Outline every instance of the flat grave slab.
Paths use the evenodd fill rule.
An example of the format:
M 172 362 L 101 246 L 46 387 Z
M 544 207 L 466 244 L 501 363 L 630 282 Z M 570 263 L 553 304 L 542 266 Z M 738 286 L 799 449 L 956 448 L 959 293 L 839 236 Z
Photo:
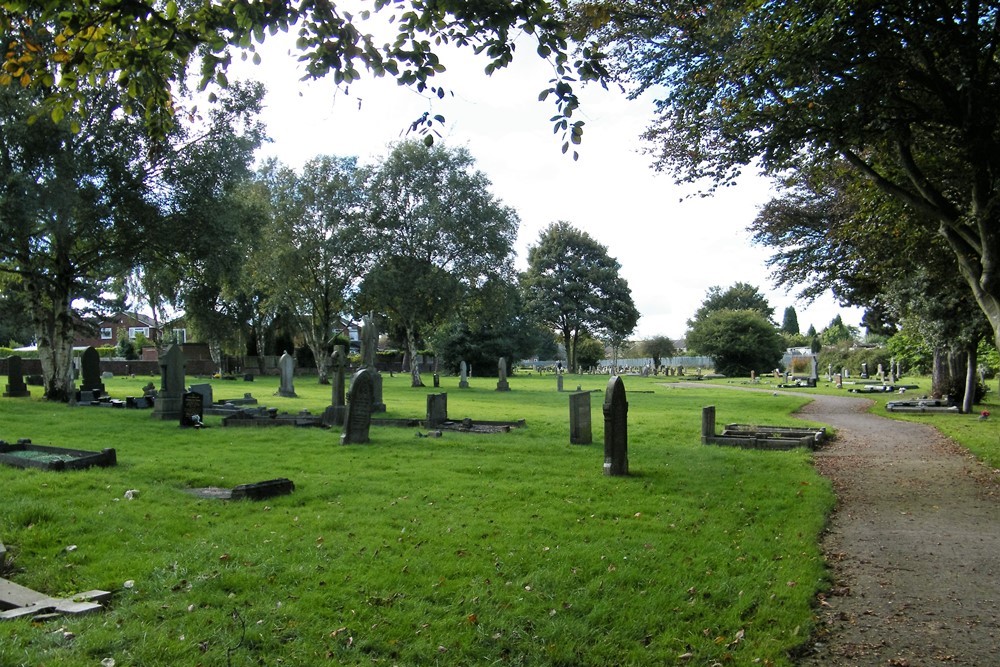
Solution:
M 116 450 L 110 447 L 98 452 L 31 444 L 30 439 L 22 439 L 13 444 L 0 440 L 0 463 L 19 468 L 35 468 L 45 470 L 67 470 L 82 469 L 94 466 L 106 467 L 116 465 Z
M 187 492 L 202 498 L 224 500 L 239 500 L 244 499 L 259 500 L 277 496 L 291 494 L 294 490 L 294 483 L 285 477 L 258 482 L 238 485 L 230 489 L 218 487 L 209 487 L 188 489 Z

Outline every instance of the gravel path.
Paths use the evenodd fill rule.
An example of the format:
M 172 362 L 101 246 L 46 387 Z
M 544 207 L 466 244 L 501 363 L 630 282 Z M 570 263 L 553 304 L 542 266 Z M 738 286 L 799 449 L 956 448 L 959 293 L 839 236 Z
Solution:
M 931 665 L 1000 665 L 1000 475 L 976 463 L 970 455 L 927 425 L 892 420 L 865 413 L 870 403 L 865 399 L 817 395 L 799 414 L 839 429 L 837 439 L 816 452 L 817 469 L 833 481 L 839 501 L 822 544 L 832 571 L 833 589 L 818 605 L 818 631 L 799 660 L 800 665 L 916 666 Z

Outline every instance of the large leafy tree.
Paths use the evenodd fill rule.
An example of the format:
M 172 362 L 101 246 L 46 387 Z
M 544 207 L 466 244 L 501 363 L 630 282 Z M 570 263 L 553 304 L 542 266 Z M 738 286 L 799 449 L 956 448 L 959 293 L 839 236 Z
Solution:
M 176 119 L 175 89 L 195 62 L 200 67 L 203 86 L 212 81 L 226 86 L 226 70 L 235 54 L 260 62 L 254 46 L 280 31 L 297 29 L 299 57 L 311 79 L 331 75 L 335 84 L 344 86 L 361 77 L 363 69 L 373 76 L 390 76 L 405 85 L 443 97 L 447 91 L 432 84 L 434 75 L 446 70 L 436 50 L 443 44 L 471 47 L 485 58 L 486 73 L 506 66 L 513 58 L 516 38 L 524 32 L 536 36 L 538 55 L 551 59 L 556 72 L 543 95 L 552 97 L 557 107 L 556 130 L 564 134 L 564 146 L 579 142 L 584 123 L 571 117 L 579 104 L 573 89 L 574 81 L 605 78 L 598 54 L 586 49 L 571 63 L 567 50 L 566 27 L 546 0 L 525 0 L 521 2 L 468 2 L 464 0 L 390 2 L 379 0 L 357 14 L 333 1 L 271 0 L 129 0 L 125 2 L 92 2 L 88 0 L 38 0 L 0 3 L 0 32 L 7 33 L 0 84 L 17 85 L 45 92 L 45 111 L 57 120 L 71 110 L 99 111 L 89 101 L 89 86 L 115 84 L 128 96 L 123 109 L 144 119 L 153 132 L 163 137 Z M 379 38 L 365 31 L 371 14 L 379 14 L 372 28 L 383 33 Z M 414 123 L 425 126 L 434 120 L 426 118 Z
M 714 312 L 722 310 L 752 310 L 757 312 L 770 322 L 773 318 L 774 310 L 765 297 L 756 287 L 747 283 L 738 282 L 725 289 L 720 286 L 713 286 L 708 289 L 704 300 L 692 318 L 688 323 L 689 327 L 704 319 Z
M 417 358 L 420 336 L 427 336 L 453 312 L 461 299 L 467 298 L 492 280 L 514 281 L 513 248 L 519 222 L 516 212 L 491 195 L 489 178 L 474 167 L 476 163 L 467 149 L 425 145 L 417 141 L 403 141 L 394 146 L 388 155 L 372 169 L 366 184 L 367 206 L 362 235 L 373 255 L 373 264 L 362 283 L 357 304 L 359 312 L 373 311 L 386 315 L 393 324 L 404 329 L 411 361 Z M 418 364 L 411 363 L 412 386 L 422 386 Z
M 362 218 L 365 200 L 362 171 L 353 157 L 319 156 L 306 163 L 300 173 L 271 161 L 262 168 L 258 180 L 271 194 L 271 221 L 266 236 L 270 247 L 266 254 L 272 277 L 276 278 L 268 291 L 294 318 L 316 362 L 320 382 L 326 382 L 332 360 L 336 336 L 341 333 L 341 321 L 372 254 L 362 235 Z
M 783 351 L 783 340 L 773 324 L 757 310 L 727 310 L 715 310 L 695 323 L 687 333 L 687 343 L 690 348 L 713 359 L 716 372 L 729 376 L 749 375 L 750 371 L 766 372 L 779 366 Z
M 121 279 L 140 265 L 195 263 L 218 251 L 225 238 L 211 213 L 211 202 L 224 195 L 224 185 L 215 176 L 237 175 L 262 135 L 253 120 L 259 107 L 260 89 L 235 86 L 231 96 L 197 124 L 175 124 L 167 142 L 151 143 L 142 123 L 117 112 L 123 102 L 117 89 L 91 89 L 91 105 L 103 105 L 104 113 L 78 118 L 68 117 L 56 122 L 44 117 L 29 125 L 24 121 L 38 110 L 38 97 L 31 88 L 0 88 L 0 123 L 4 135 L 0 147 L 0 271 L 13 275 L 29 309 L 42 366 L 47 398 L 64 401 L 71 385 L 71 351 L 75 332 L 88 315 L 121 307 Z
M 587 234 L 563 220 L 551 224 L 540 233 L 537 243 L 528 249 L 528 267 L 521 280 L 527 296 L 527 302 L 537 317 L 561 336 L 571 373 L 577 370 L 576 347 L 582 335 L 600 335 L 624 340 L 634 330 L 639 318 L 628 284 L 620 275 L 620 264 L 608 254 L 607 248 Z
M 659 369 L 663 358 L 670 359 L 677 355 L 677 349 L 671 338 L 661 335 L 657 335 L 643 341 L 641 345 L 642 352 L 652 358 L 655 369 Z
M 999 4 L 992 0 L 955 3 L 852 2 L 834 3 L 823 0 L 780 0 L 776 2 L 695 2 L 691 3 L 581 2 L 574 5 L 580 28 L 609 50 L 618 73 L 632 84 L 635 94 L 646 90 L 660 96 L 657 116 L 646 137 L 653 141 L 657 167 L 673 171 L 682 180 L 708 179 L 714 184 L 729 184 L 749 165 L 759 165 L 772 174 L 799 167 L 804 159 L 842 162 L 914 213 L 909 222 L 939 233 L 956 260 L 960 274 L 1000 340 L 1000 154 L 1000 69 L 996 65 Z

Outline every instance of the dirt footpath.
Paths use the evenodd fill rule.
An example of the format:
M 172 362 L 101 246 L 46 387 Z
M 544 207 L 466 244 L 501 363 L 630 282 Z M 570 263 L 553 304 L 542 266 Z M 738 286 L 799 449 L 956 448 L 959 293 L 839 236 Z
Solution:
M 818 631 L 799 659 L 799 665 L 917 666 L 932 665 L 1000 666 L 1000 475 L 976 463 L 969 454 L 926 425 L 891 420 L 865 413 L 869 400 L 820 395 L 802 410 L 802 416 L 838 428 L 838 439 L 816 451 L 817 468 L 833 481 L 839 502 L 822 545 L 832 569 L 833 589 L 818 606 Z M 1000 436 L 1000 425 L 988 426 Z

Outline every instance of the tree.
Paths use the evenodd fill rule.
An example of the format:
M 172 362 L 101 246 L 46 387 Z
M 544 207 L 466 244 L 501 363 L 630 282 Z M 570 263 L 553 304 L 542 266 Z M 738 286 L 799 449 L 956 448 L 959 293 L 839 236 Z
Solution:
M 688 323 L 689 328 L 712 313 L 723 310 L 752 310 L 758 312 L 768 321 L 772 321 L 774 311 L 758 288 L 747 283 L 738 282 L 724 291 L 719 285 L 710 287 L 702 304 Z
M 757 310 L 731 310 L 725 309 L 711 312 L 692 326 L 687 335 L 687 343 L 690 348 L 713 359 L 716 372 L 732 377 L 749 375 L 750 371 L 764 372 L 779 367 L 783 351 L 781 337 L 771 322 Z
M 576 349 L 576 360 L 581 369 L 591 369 L 596 367 L 599 362 L 605 358 L 605 346 L 598 340 L 585 335 L 578 341 Z
M 800 333 L 799 325 L 796 312 L 794 307 L 790 306 L 785 309 L 782 322 L 781 329 L 782 332 L 792 335 L 799 335 Z
M 819 338 L 823 345 L 836 345 L 840 343 L 849 342 L 856 340 L 859 332 L 856 327 L 846 325 L 839 314 L 834 317 L 826 328 L 820 333 Z
M 341 325 L 347 306 L 370 262 L 371 252 L 366 246 L 362 228 L 362 219 L 365 206 L 364 174 L 353 157 L 319 156 L 305 163 L 301 175 L 274 162 L 264 165 L 258 177 L 269 191 L 271 198 L 271 222 L 267 234 L 271 247 L 265 266 L 278 281 L 272 287 L 272 298 L 293 316 L 316 363 L 319 382 L 326 383 L 334 352 L 334 339 L 341 331 Z
M 624 338 L 634 330 L 639 314 L 633 303 L 627 282 L 620 275 L 620 264 L 607 254 L 607 248 L 582 231 L 578 230 L 567 222 L 562 221 L 551 224 L 540 233 L 538 242 L 528 250 L 528 267 L 521 280 L 529 307 L 541 321 L 561 335 L 566 352 L 570 372 L 577 371 L 576 346 L 582 335 L 615 334 Z
M 995 2 L 937 3 L 832 3 L 815 0 L 782 0 L 764 3 L 694 3 L 656 6 L 638 2 L 585 2 L 574 6 L 581 31 L 588 31 L 598 46 L 608 48 L 619 74 L 634 83 L 634 94 L 647 90 L 668 91 L 658 104 L 658 115 L 646 136 L 655 144 L 657 168 L 672 170 L 683 182 L 706 178 L 716 186 L 731 183 L 747 165 L 758 164 L 771 175 L 798 168 L 808 161 L 848 163 L 856 177 L 866 179 L 914 213 L 909 220 L 941 235 L 957 262 L 960 274 L 1000 340 L 1000 182 L 995 177 L 1000 156 L 1000 72 L 995 59 L 1000 40 L 997 24 L 1000 9 Z
M 44 117 L 29 125 L 24 120 L 39 110 L 31 89 L 0 87 L 0 123 L 3 127 L 3 141 L 0 147 L 0 271 L 14 275 L 29 310 L 42 367 L 46 398 L 66 401 L 71 384 L 71 352 L 76 327 L 90 315 L 124 307 L 121 299 L 115 299 L 122 278 L 140 264 L 158 262 L 174 267 L 184 256 L 192 261 L 217 251 L 225 238 L 205 214 L 209 198 L 219 196 L 222 186 L 217 180 L 212 188 L 199 188 L 203 174 L 191 181 L 184 179 L 199 172 L 183 165 L 207 167 L 213 160 L 229 164 L 209 175 L 238 174 L 261 137 L 254 121 L 261 93 L 259 87 L 237 87 L 208 117 L 195 124 L 176 125 L 167 143 L 154 150 L 141 123 L 115 112 L 123 103 L 116 90 L 92 89 L 92 105 L 102 104 L 106 112 L 83 118 L 65 118 L 57 123 Z
M 492 280 L 513 281 L 513 246 L 519 222 L 516 212 L 492 196 L 488 177 L 475 168 L 475 161 L 466 149 L 424 145 L 416 141 L 403 141 L 394 146 L 386 158 L 372 169 L 366 182 L 367 208 L 360 238 L 373 250 L 373 267 L 362 282 L 356 305 L 358 312 L 372 311 L 383 314 L 405 330 L 410 360 L 417 359 L 419 337 L 428 335 L 455 310 L 459 302 Z M 418 364 L 411 364 L 412 387 L 422 386 Z
M 641 348 L 644 353 L 652 358 L 655 370 L 660 368 L 662 358 L 672 359 L 677 353 L 676 347 L 673 342 L 669 337 L 660 335 L 652 337 L 642 342 Z
M 366 9 L 355 14 L 333 2 L 293 2 L 289 0 L 236 0 L 221 2 L 131 0 L 123 2 L 40 0 L 33 2 L 4 3 L 0 8 L 0 33 L 7 34 L 0 84 L 28 87 L 45 94 L 45 107 L 38 112 L 55 120 L 80 109 L 99 112 L 90 102 L 88 86 L 117 85 L 127 96 L 124 112 L 144 119 L 155 136 L 165 136 L 176 120 L 175 90 L 183 81 L 193 61 L 200 63 L 202 88 L 212 82 L 227 87 L 226 71 L 235 51 L 260 63 L 253 47 L 270 35 L 295 27 L 298 32 L 297 47 L 310 79 L 332 75 L 335 84 L 346 86 L 361 77 L 360 68 L 377 77 L 388 75 L 418 91 L 444 97 L 448 91 L 430 84 L 433 76 L 446 70 L 433 45 L 470 46 L 485 57 L 487 74 L 506 66 L 513 58 L 516 40 L 523 32 L 536 36 L 538 55 L 552 60 L 556 75 L 541 96 L 554 98 L 557 109 L 553 122 L 564 138 L 564 152 L 582 136 L 583 122 L 571 118 L 579 103 L 572 86 L 576 80 L 605 80 L 607 76 L 598 54 L 586 47 L 575 61 L 568 60 L 565 25 L 545 0 L 512 3 L 426 2 L 375 2 L 373 12 Z M 381 13 L 382 25 L 394 25 L 395 35 L 386 35 L 384 44 L 364 30 L 371 13 Z M 413 124 L 424 129 L 444 119 L 427 115 Z

